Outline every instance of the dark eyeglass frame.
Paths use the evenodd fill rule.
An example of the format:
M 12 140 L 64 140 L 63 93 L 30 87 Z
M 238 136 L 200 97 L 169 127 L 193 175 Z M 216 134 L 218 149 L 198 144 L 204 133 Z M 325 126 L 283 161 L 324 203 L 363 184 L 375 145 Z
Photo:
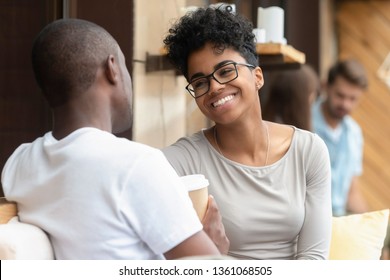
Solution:
M 185 87 L 192 97 L 196 99 L 201 97 L 208 93 L 210 89 L 210 78 L 212 78 L 220 84 L 226 84 L 234 80 L 238 77 L 238 74 L 237 65 L 240 65 L 255 69 L 257 67 L 251 64 L 235 62 L 231 61 L 233 62 L 228 62 L 220 66 L 211 73 L 211 74 L 197 78 L 192 81 Z M 218 70 L 231 64 L 235 66 L 234 67 L 236 73 L 235 77 L 230 80 L 223 82 L 218 81 L 218 80 L 214 75 Z M 203 93 L 199 95 L 195 95 L 195 90 L 191 89 L 191 84 L 201 79 L 206 79 L 207 81 L 207 90 Z

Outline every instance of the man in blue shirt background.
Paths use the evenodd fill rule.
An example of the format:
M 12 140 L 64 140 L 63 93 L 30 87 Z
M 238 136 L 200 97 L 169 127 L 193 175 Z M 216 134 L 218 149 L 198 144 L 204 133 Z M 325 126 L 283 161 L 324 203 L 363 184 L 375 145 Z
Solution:
M 365 69 L 358 61 L 351 59 L 337 62 L 329 71 L 325 95 L 318 99 L 313 106 L 313 129 L 325 142 L 328 148 L 331 162 L 332 182 L 332 208 L 334 216 L 340 216 L 349 213 L 360 213 L 368 211 L 368 207 L 359 189 L 358 182 L 358 178 L 362 172 L 363 146 L 363 137 L 360 126 L 353 120 L 350 114 L 356 106 L 363 92 L 367 89 L 368 83 Z

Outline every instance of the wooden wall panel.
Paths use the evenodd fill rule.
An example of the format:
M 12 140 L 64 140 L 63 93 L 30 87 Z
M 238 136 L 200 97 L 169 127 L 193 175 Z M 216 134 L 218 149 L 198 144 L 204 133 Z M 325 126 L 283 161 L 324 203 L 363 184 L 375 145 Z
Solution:
M 17 1 L 9 0 L 1 0 L 0 3 L 0 172 L 8 158 L 12 153 L 20 144 L 31 141 L 40 136 L 51 128 L 51 114 L 47 105 L 41 94 L 39 89 L 35 81 L 30 60 L 30 55 L 33 41 L 38 32 L 49 22 L 58 17 L 60 10 L 59 0 L 52 1 L 44 0 L 21 0 Z M 0 185 L 0 195 L 3 195 L 2 190 Z
M 362 190 L 372 210 L 376 210 L 390 207 L 390 113 L 390 90 L 377 76 L 377 71 L 390 50 L 390 1 L 338 1 L 336 8 L 336 23 L 338 35 L 339 58 L 353 57 L 361 61 L 367 69 L 369 80 L 369 89 L 364 95 L 359 106 L 353 114 L 353 116 L 361 126 L 365 137 L 364 156 L 364 170 L 361 180 Z

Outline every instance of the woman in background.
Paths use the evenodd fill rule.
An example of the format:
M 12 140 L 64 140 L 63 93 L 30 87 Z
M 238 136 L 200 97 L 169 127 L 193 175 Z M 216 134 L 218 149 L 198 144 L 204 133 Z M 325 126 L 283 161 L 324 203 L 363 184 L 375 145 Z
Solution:
M 319 92 L 320 84 L 317 74 L 311 66 L 305 64 L 296 69 L 287 70 L 279 72 L 274 78 L 270 88 L 268 98 L 263 109 L 263 118 L 266 120 L 292 125 L 298 128 L 312 131 L 311 116 L 311 107 Z

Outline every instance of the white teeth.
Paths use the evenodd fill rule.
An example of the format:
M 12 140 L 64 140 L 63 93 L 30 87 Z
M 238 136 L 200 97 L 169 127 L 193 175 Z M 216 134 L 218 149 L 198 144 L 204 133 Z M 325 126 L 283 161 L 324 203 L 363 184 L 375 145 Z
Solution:
M 226 102 L 231 100 L 235 97 L 232 95 L 228 95 L 230 96 L 227 96 L 217 101 L 212 104 L 214 106 L 212 107 L 217 107 L 222 105 L 226 103 Z

